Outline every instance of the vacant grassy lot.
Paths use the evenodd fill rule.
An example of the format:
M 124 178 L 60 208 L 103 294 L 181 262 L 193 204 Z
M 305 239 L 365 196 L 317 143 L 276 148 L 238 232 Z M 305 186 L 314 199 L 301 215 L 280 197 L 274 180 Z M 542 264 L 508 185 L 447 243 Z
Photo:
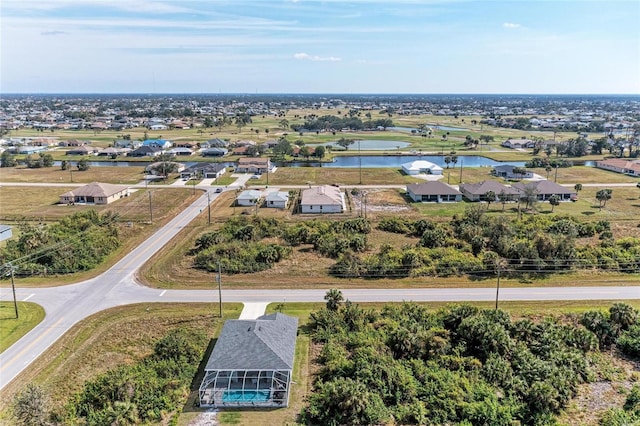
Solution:
M 308 183 L 316 185 L 336 183 L 346 185 L 356 185 L 361 183 L 367 185 L 404 184 L 418 182 L 423 182 L 423 180 L 403 174 L 400 169 L 382 168 L 364 168 L 361 170 L 348 168 L 323 168 L 311 167 L 289 168 L 284 167 L 279 169 L 274 173 L 269 173 L 269 185 L 303 185 Z M 249 180 L 248 185 L 266 185 L 266 175 L 264 175 L 258 180 Z
M 43 308 L 39 305 L 29 302 L 17 302 L 18 308 L 19 318 L 15 319 L 15 310 L 13 302 L 0 302 L 0 353 L 5 351 L 9 347 L 27 333 L 44 319 L 45 313 Z
M 75 326 L 43 354 L 15 380 L 0 392 L 0 406 L 6 419 L 8 405 L 16 394 L 29 383 L 33 383 L 44 386 L 49 392 L 56 406 L 62 404 L 74 393 L 80 390 L 84 382 L 120 365 L 133 363 L 152 353 L 156 341 L 172 329 L 185 328 L 202 332 L 212 339 L 217 336 L 223 322 L 212 313 L 218 310 L 211 304 L 141 304 L 115 308 L 93 315 Z M 224 319 L 237 318 L 241 310 L 242 304 L 224 304 Z M 199 383 L 193 383 L 196 394 Z M 192 406 L 187 405 L 184 409 L 191 410 Z
M 54 192 L 49 188 L 0 187 L 0 218 L 5 224 L 23 220 L 39 222 L 57 220 L 78 211 L 93 209 L 103 212 L 109 210 L 120 214 L 119 234 L 122 245 L 99 267 L 89 272 L 59 276 L 52 276 L 15 279 L 18 286 L 57 285 L 75 282 L 93 277 L 106 270 L 124 255 L 129 252 L 201 195 L 199 191 L 194 194 L 192 190 L 176 188 L 155 189 L 151 191 L 153 222 L 149 223 L 149 193 L 145 190 L 136 191 L 129 197 L 105 206 L 64 206 L 53 204 L 57 200 L 59 188 Z M 19 229 L 15 228 L 14 235 L 19 234 Z M 6 280 L 1 283 L 6 286 Z
M 35 169 L 31 169 L 21 166 L 10 168 L 0 168 L 0 182 L 18 182 L 41 183 L 83 183 L 100 182 L 116 184 L 135 184 L 143 180 L 144 166 L 118 167 L 112 167 L 108 166 L 102 167 L 92 167 L 85 171 L 79 171 L 75 168 L 71 171 L 67 170 L 63 170 L 59 167 L 54 167 Z

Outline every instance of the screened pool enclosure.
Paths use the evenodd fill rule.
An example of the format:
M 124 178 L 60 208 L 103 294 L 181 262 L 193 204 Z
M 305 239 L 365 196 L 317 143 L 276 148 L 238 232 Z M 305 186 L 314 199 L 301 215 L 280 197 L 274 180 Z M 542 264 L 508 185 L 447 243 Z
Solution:
M 219 407 L 284 407 L 288 405 L 290 384 L 292 375 L 297 329 L 297 319 L 278 313 L 263 316 L 255 320 L 228 320 L 225 324 L 205 368 L 205 376 L 199 388 L 200 406 Z

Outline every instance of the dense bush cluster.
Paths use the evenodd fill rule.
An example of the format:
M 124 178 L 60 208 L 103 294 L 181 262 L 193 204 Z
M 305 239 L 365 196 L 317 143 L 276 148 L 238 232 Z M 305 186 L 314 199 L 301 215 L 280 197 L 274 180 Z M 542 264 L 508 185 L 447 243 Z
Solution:
M 640 357 L 640 318 L 638 312 L 630 306 L 622 303 L 616 303 L 610 308 L 608 313 L 604 313 L 600 311 L 588 311 L 582 315 L 580 322 L 597 337 L 600 349 L 608 349 L 614 343 L 621 352 L 632 357 Z
M 366 234 L 371 231 L 371 225 L 366 219 L 356 218 L 339 221 L 316 220 L 290 225 L 279 219 L 244 216 L 230 219 L 219 230 L 205 233 L 196 238 L 194 250 L 194 267 L 211 271 L 218 271 L 218 261 L 224 273 L 244 273 L 257 272 L 270 268 L 274 264 L 289 256 L 293 247 L 303 244 L 311 244 L 316 252 L 327 257 L 336 258 L 347 252 L 361 252 L 367 249 Z M 272 239 L 270 243 L 261 242 L 267 238 Z
M 100 214 L 93 210 L 83 211 L 64 218 L 52 225 L 35 225 L 24 223 L 18 226 L 18 238 L 9 240 L 6 245 L 0 252 L 0 264 L 18 260 L 15 264 L 15 274 L 64 274 L 92 269 L 102 262 L 105 258 L 119 247 L 117 222 L 118 216 L 110 212 Z
M 63 424 L 83 424 L 100 425 L 153 423 L 166 422 L 184 403 L 189 391 L 189 386 L 195 374 L 206 345 L 206 337 L 191 330 L 178 329 L 171 332 L 157 343 L 153 354 L 136 364 L 123 366 L 108 372 L 85 384 L 83 390 L 74 396 L 68 404 Z
M 382 219 L 377 228 L 383 231 L 419 237 L 417 245 L 398 248 L 382 244 L 377 253 L 366 256 L 359 256 L 352 252 L 343 252 L 330 271 L 334 276 L 351 278 L 358 277 L 374 278 L 379 277 L 442 276 L 469 274 L 478 275 L 495 273 L 497 261 L 504 262 L 502 269 L 512 274 L 533 272 L 546 273 L 576 269 L 595 269 L 634 272 L 640 271 L 640 239 L 630 237 L 614 241 L 607 221 L 582 223 L 571 217 L 553 216 L 549 217 L 529 216 L 516 220 L 507 220 L 501 216 L 487 216 L 483 207 L 475 206 L 467 209 L 461 217 L 455 216 L 450 223 L 437 223 L 424 219 L 414 220 L 398 217 Z M 599 244 L 580 243 L 580 239 L 593 237 L 597 235 L 601 238 Z
M 555 414 L 559 413 L 576 394 L 578 385 L 595 377 L 589 366 L 587 354 L 598 348 L 598 336 L 579 324 L 573 324 L 550 318 L 535 322 L 527 318 L 514 320 L 507 313 L 497 310 L 481 310 L 467 304 L 434 311 L 409 303 L 385 306 L 381 311 L 367 310 L 349 302 L 327 303 L 328 308 L 312 313 L 309 325 L 312 339 L 322 346 L 317 359 L 318 367 L 313 390 L 302 416 L 308 423 L 330 425 L 384 423 L 438 425 L 447 424 L 510 425 L 515 424 L 532 425 L 553 424 Z M 622 321 L 628 321 L 626 304 L 612 308 L 611 318 L 621 313 Z
M 569 160 L 558 158 L 551 158 L 535 157 L 524 164 L 526 168 L 544 168 L 549 167 L 556 168 L 565 168 L 572 167 L 573 163 Z

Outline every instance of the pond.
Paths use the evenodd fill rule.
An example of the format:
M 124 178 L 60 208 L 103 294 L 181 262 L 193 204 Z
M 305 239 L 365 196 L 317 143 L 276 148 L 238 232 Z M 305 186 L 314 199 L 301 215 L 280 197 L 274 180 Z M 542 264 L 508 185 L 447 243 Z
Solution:
M 390 140 L 368 140 L 360 140 L 355 142 L 349 146 L 349 151 L 355 152 L 359 149 L 364 150 L 383 150 L 398 149 L 405 148 L 410 146 L 409 142 L 396 141 Z M 337 145 L 336 142 L 327 142 L 327 143 L 320 144 L 326 146 L 331 145 L 333 150 L 344 150 L 341 146 Z
M 425 160 L 446 168 L 445 156 L 437 155 L 398 155 L 376 156 L 368 156 L 343 156 L 335 157 L 334 161 L 329 163 L 313 162 L 290 162 L 283 164 L 278 164 L 278 166 L 291 167 L 316 167 L 339 168 L 401 168 L 402 164 L 418 160 Z M 509 164 L 518 167 L 524 167 L 524 162 L 499 162 L 486 157 L 478 156 L 471 156 L 459 155 L 455 167 L 490 167 Z M 455 166 L 450 163 L 450 167 Z

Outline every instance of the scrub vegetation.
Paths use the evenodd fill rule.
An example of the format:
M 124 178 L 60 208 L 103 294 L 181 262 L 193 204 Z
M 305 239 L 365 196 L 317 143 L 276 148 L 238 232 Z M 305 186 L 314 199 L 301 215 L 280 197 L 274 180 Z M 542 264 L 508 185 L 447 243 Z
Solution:
M 592 357 L 616 344 L 621 345 L 625 334 L 638 325 L 638 312 L 626 304 L 614 304 L 607 313 L 591 310 L 583 314 L 541 319 L 525 317 L 515 318 L 502 310 L 480 309 L 471 305 L 459 305 L 433 310 L 411 303 L 385 306 L 381 309 L 367 309 L 350 302 L 343 302 L 340 291 L 332 290 L 326 295 L 327 307 L 311 314 L 308 328 L 313 342 L 318 345 L 313 389 L 301 417 L 308 423 L 332 425 L 351 424 L 409 424 L 440 425 L 445 424 L 538 425 L 555 424 L 555 419 L 576 395 L 581 384 L 597 380 L 599 374 Z M 632 400 L 637 390 L 629 393 Z

